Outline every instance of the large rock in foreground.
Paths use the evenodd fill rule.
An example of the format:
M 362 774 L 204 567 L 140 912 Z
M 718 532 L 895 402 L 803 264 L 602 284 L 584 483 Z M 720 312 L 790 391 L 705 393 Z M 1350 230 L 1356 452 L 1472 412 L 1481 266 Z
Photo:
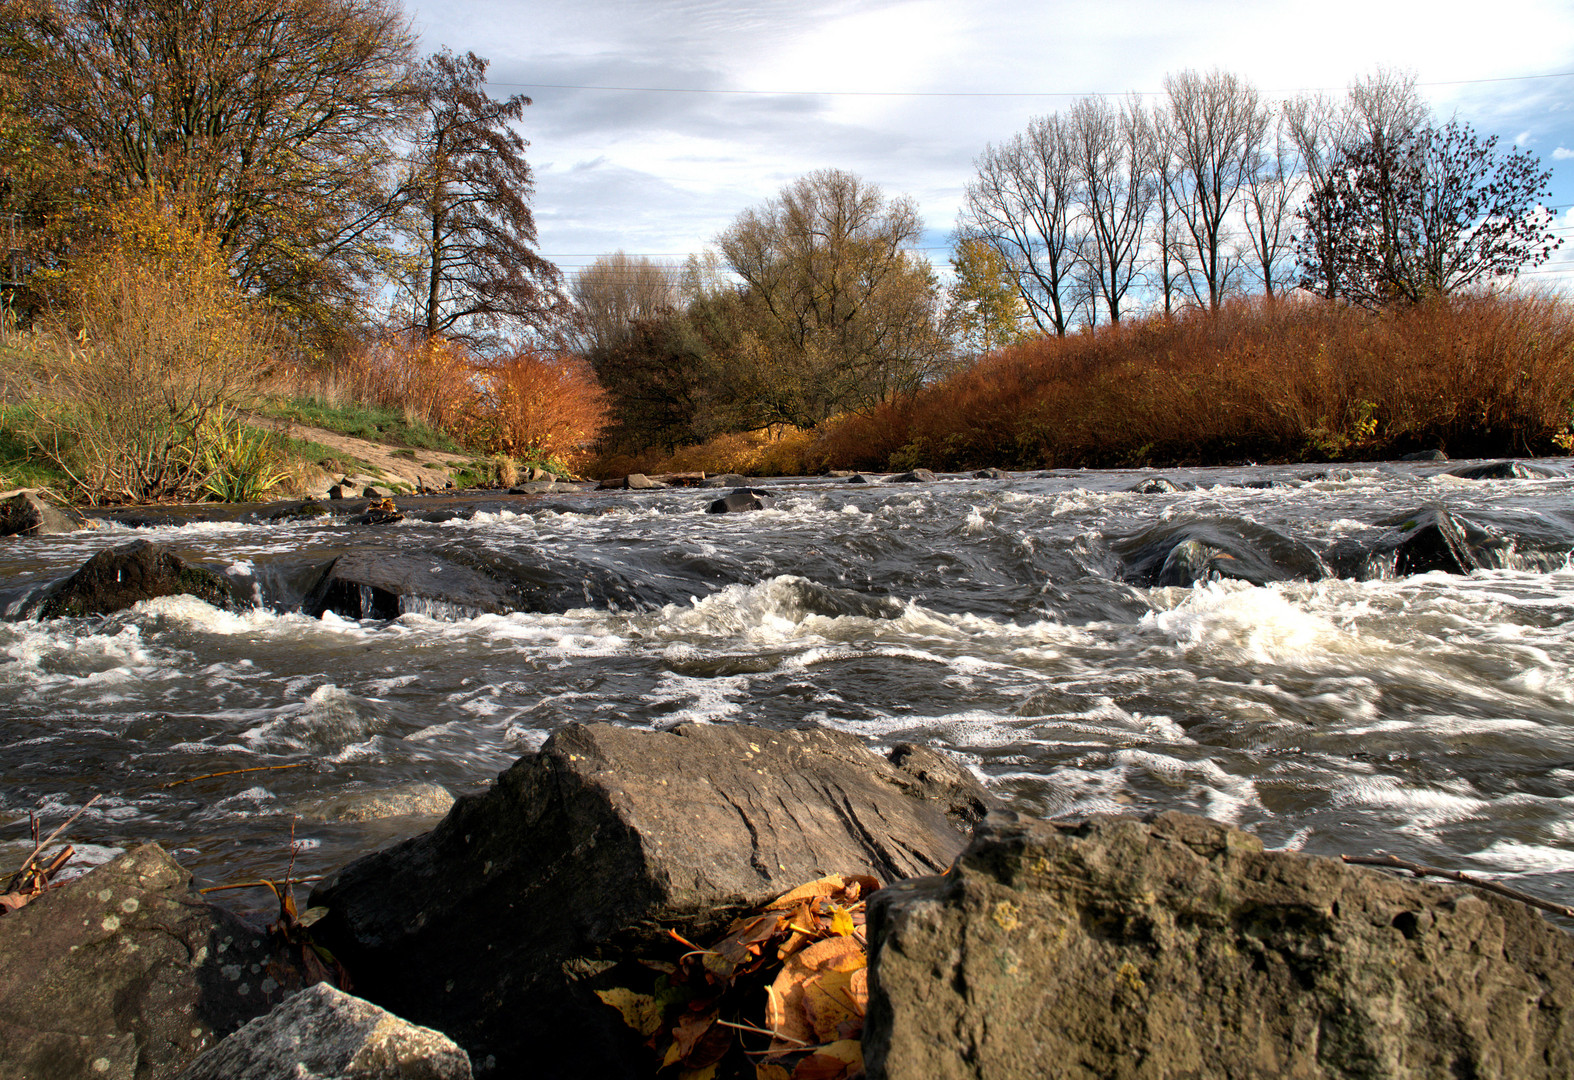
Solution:
M 471 1080 L 472 1072 L 466 1053 L 443 1034 L 409 1023 L 365 1001 L 321 983 L 304 990 L 264 1017 L 253 1020 L 206 1052 L 179 1074 L 178 1080 L 278 1080 L 283 1077 L 304 1080 Z
M 110 614 L 130 607 L 143 600 L 186 593 L 219 607 L 235 607 L 237 602 L 231 582 L 219 573 L 191 565 L 159 545 L 143 539 L 98 552 L 41 600 L 40 613 L 43 618 L 76 617 Z
M 172 1076 L 200 1052 L 244 1022 L 267 1012 L 300 977 L 270 953 L 265 934 L 205 900 L 191 888 L 191 876 L 155 844 L 135 847 L 77 880 L 45 892 L 23 908 L 0 917 L 0 1058 L 7 1076 L 43 1080 L 88 1077 L 116 1080 L 153 1080 Z
M 871 998 L 864 1043 L 870 1078 L 1075 1078 L 1414 1078 L 1471 1077 L 1531 1080 L 1574 1077 L 1574 939 L 1523 905 L 1454 889 L 1409 882 L 1323 858 L 1265 852 L 1251 835 L 1202 819 L 1169 812 L 1151 820 L 1102 818 L 1075 826 L 989 819 L 950 875 L 900 884 L 870 898 Z
M 647 1075 L 651 1068 L 639 1041 L 591 991 L 630 983 L 619 963 L 670 952 L 669 926 L 692 939 L 714 933 L 733 915 L 828 873 L 867 873 L 886 881 L 943 870 L 964 847 L 966 831 L 989 798 L 965 770 L 931 750 L 904 746 L 883 759 L 854 736 L 817 728 L 780 731 L 745 725 L 683 725 L 665 733 L 600 724 L 567 726 L 501 776 L 489 793 L 460 799 L 437 829 L 343 868 L 314 891 L 311 903 L 330 909 L 313 930 L 349 968 L 358 994 L 410 1020 L 443 1031 L 465 1046 L 478 1073 L 563 1077 Z

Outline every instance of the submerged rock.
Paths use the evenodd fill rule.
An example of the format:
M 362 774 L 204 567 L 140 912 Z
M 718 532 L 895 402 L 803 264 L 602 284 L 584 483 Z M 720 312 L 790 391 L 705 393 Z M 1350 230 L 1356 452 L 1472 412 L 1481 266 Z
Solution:
M 742 488 L 712 502 L 707 509 L 707 513 L 714 514 L 735 513 L 766 509 L 773 505 L 774 499 L 770 493 L 758 489 Z
M 1121 576 L 1130 583 L 1148 586 L 1184 586 L 1205 580 L 1236 579 L 1258 584 L 1283 580 L 1315 580 L 1326 576 L 1326 569 L 1316 552 L 1305 544 L 1245 519 L 1221 518 L 1166 522 L 1113 542 L 1112 546 L 1121 561 Z
M 928 483 L 936 481 L 936 476 L 931 470 L 920 468 L 894 475 L 888 478 L 888 482 L 897 483 Z
M 1166 494 L 1179 492 L 1186 489 L 1166 478 L 1160 477 L 1148 477 L 1127 489 L 1130 493 L 1145 494 Z
M 265 1013 L 300 982 L 298 971 L 269 950 L 266 934 L 206 901 L 191 886 L 191 876 L 157 845 L 135 846 L 110 862 L 0 918 L 0 1059 L 10 1077 L 103 1077 L 113 1080 L 163 1080 L 245 1021 Z
M 249 1023 L 203 1054 L 177 1075 L 179 1080 L 280 1080 L 287 1077 L 308 1080 L 471 1080 L 472 1072 L 468 1055 L 443 1033 L 411 1024 L 378 1007 L 320 982 Z
M 346 619 L 392 619 L 406 613 L 471 616 L 482 613 L 507 613 L 523 606 L 517 593 L 506 585 L 466 567 L 455 564 L 430 553 L 402 553 L 370 550 L 343 554 L 330 563 L 302 605 L 302 611 L 317 618 L 329 610 Z
M 218 607 L 238 607 L 238 600 L 231 581 L 215 571 L 190 565 L 160 545 L 143 539 L 99 552 L 63 582 L 51 589 L 37 605 L 41 618 L 80 617 L 113 613 L 130 607 L 143 600 L 186 593 Z
M 1563 477 L 1566 473 L 1550 467 L 1521 461 L 1505 460 L 1458 468 L 1448 471 L 1447 475 L 1476 480 L 1499 479 L 1533 479 Z
M 977 479 L 988 479 L 992 480 L 1009 479 L 1009 474 L 1002 470 L 997 468 L 988 468 L 978 470 L 972 473 L 972 478 Z
M 447 813 L 454 803 L 453 795 L 441 785 L 425 782 L 411 782 L 384 788 L 350 789 L 329 797 L 308 802 L 300 808 L 301 815 L 308 820 L 334 822 L 362 822 L 399 817 L 435 817 Z
M 862 1046 L 871 1079 L 1104 1077 L 1484 1077 L 1548 1080 L 1574 1075 L 1574 938 L 1520 903 L 1396 878 L 1322 858 L 1264 850 L 1255 836 L 1200 818 L 1170 812 L 1149 820 L 1105 818 L 1071 826 L 990 818 L 949 874 L 900 884 L 870 897 L 871 996 Z
M 1450 460 L 1446 452 L 1440 449 L 1435 449 L 1404 454 L 1398 460 L 1405 462 L 1415 462 L 1420 461 L 1443 462 Z
M 1516 569 L 1548 572 L 1565 566 L 1574 538 L 1567 526 L 1537 519 L 1494 520 L 1484 513 L 1467 515 L 1434 504 L 1376 522 L 1392 531 L 1374 541 L 1344 540 L 1330 548 L 1329 559 L 1339 576 L 1358 579 L 1391 578 L 1438 571 L 1466 575 L 1477 569 Z
M 943 870 L 955 856 L 989 798 L 965 770 L 934 752 L 914 750 L 895 765 L 850 735 L 814 728 L 780 731 L 745 725 L 682 725 L 669 732 L 575 723 L 557 730 L 538 753 L 521 759 L 484 795 L 464 797 L 434 831 L 355 862 L 319 885 L 310 902 L 330 909 L 313 930 L 349 968 L 358 993 L 408 1019 L 443 1030 L 468 1049 L 479 1072 L 542 1077 L 623 1076 L 649 1070 L 639 1041 L 591 990 L 629 984 L 631 975 L 617 966 L 649 952 L 671 927 L 691 939 L 722 929 L 733 914 L 828 873 L 869 873 L 885 881 Z
M 57 506 L 40 498 L 35 491 L 23 490 L 0 501 L 0 536 L 24 535 L 33 536 L 70 533 L 90 527 L 84 517 L 73 509 Z

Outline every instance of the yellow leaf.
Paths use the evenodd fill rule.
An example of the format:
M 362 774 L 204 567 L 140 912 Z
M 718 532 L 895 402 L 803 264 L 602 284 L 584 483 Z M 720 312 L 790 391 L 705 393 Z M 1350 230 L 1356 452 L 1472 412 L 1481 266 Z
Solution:
M 662 1024 L 662 1011 L 655 998 L 623 988 L 614 988 L 606 990 L 599 990 L 595 993 L 604 1003 L 618 1010 L 628 1026 L 647 1038 L 655 1034 Z
M 853 1080 L 864 1075 L 864 1066 L 860 1039 L 841 1040 L 820 1048 L 800 1062 L 792 1074 L 792 1080 Z
M 839 906 L 833 906 L 831 916 L 831 933 L 844 937 L 851 936 L 855 931 L 856 927 L 851 914 L 847 909 Z
M 786 1068 L 773 1062 L 762 1062 L 756 1064 L 756 1080 L 790 1080 L 790 1075 Z
M 719 1062 L 698 1069 L 688 1070 L 681 1070 L 678 1074 L 678 1080 L 714 1080 L 719 1067 Z

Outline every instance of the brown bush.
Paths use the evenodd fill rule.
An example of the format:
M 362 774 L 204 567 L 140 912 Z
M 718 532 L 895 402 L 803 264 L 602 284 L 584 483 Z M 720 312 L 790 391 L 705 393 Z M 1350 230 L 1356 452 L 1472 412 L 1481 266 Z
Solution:
M 1457 456 L 1559 452 L 1567 441 L 1574 390 L 1574 310 L 1567 301 L 1541 296 L 1473 296 L 1446 299 L 1376 314 L 1310 299 L 1253 299 L 1173 319 L 1149 318 L 1062 339 L 1038 339 L 1000 353 L 906 401 L 839 422 L 821 436 L 821 448 L 830 463 L 844 467 L 1100 466 L 1347 459 L 1442 447 Z
M 413 331 L 367 337 L 345 348 L 334 370 L 337 391 L 352 400 L 401 411 L 442 431 L 456 433 L 464 427 L 475 406 L 479 389 L 471 377 L 475 358 L 461 345 L 440 337 L 429 337 Z
M 535 461 L 555 461 L 572 468 L 584 460 L 606 421 L 607 409 L 605 395 L 587 364 L 577 358 L 551 355 L 527 350 L 475 368 L 471 380 L 478 390 L 463 432 L 464 442 L 478 450 Z

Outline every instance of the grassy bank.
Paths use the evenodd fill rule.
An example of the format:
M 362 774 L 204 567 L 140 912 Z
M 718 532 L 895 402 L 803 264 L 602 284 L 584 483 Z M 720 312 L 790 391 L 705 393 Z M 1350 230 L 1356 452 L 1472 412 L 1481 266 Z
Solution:
M 841 468 L 867 470 L 1150 466 L 1379 459 L 1436 448 L 1456 457 L 1564 454 L 1574 445 L 1574 305 L 1554 297 L 1458 297 L 1377 313 L 1308 299 L 1238 301 L 1216 311 L 1140 319 L 1061 339 L 1039 338 L 999 353 L 906 399 L 773 440 L 733 435 L 668 456 L 602 461 L 603 474 L 636 464 L 648 471 L 695 469 L 781 475 Z

